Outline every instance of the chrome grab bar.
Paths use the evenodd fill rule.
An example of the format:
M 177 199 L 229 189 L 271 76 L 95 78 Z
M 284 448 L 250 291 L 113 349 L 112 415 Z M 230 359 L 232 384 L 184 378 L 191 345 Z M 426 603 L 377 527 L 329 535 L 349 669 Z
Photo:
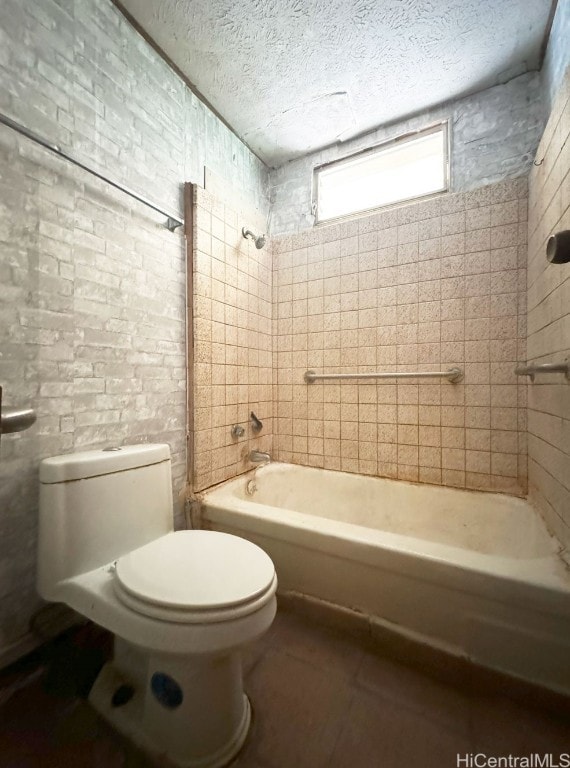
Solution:
M 397 378 L 401 379 L 432 378 L 445 378 L 453 383 L 457 383 L 463 379 L 463 372 L 459 367 L 454 367 L 446 371 L 404 372 L 379 372 L 319 374 L 311 370 L 306 371 L 303 378 L 308 385 L 318 380 L 348 380 Z
M 536 374 L 549 374 L 562 373 L 565 375 L 566 379 L 570 381 L 570 362 L 566 360 L 559 363 L 553 363 L 531 364 L 524 366 L 517 366 L 515 369 L 515 374 L 519 376 L 529 376 L 533 383 Z

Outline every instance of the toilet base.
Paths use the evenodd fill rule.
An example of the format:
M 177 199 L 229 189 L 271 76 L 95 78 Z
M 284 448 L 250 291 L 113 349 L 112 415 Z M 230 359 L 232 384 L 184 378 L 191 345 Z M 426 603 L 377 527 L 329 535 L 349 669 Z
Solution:
M 195 660 L 171 655 L 149 655 L 117 638 L 115 660 L 103 667 L 89 695 L 89 700 L 95 710 L 117 730 L 141 749 L 154 757 L 166 758 L 172 765 L 181 768 L 222 768 L 234 758 L 244 744 L 251 722 L 251 706 L 242 688 L 241 673 L 241 660 L 238 653 L 222 657 Z

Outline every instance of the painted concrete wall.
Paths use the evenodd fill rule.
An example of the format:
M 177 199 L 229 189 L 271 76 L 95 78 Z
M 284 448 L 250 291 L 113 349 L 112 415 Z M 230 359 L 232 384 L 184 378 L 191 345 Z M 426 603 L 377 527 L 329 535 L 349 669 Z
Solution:
M 34 587 L 39 461 L 44 456 L 126 442 L 150 440 L 169 443 L 172 451 L 175 496 L 184 484 L 186 463 L 185 306 L 185 251 L 183 234 L 165 231 L 160 216 L 57 159 L 5 127 L 0 127 L 0 378 L 6 405 L 34 405 L 39 423 L 27 432 L 2 438 L 0 452 L 0 662 L 21 650 L 20 642 L 27 637 L 28 622 L 38 603 Z M 0 110 L 93 165 L 174 211 L 181 211 L 182 185 L 187 180 L 203 183 L 205 164 L 213 168 L 267 215 L 266 169 L 222 123 L 198 101 L 166 64 L 130 26 L 108 0 L 4 0 L 0 5 Z
M 558 362 L 570 358 L 570 264 L 550 264 L 545 257 L 546 241 L 554 233 L 570 229 L 570 66 L 565 77 L 562 81 L 538 151 L 542 163 L 532 169 L 529 179 L 528 317 L 528 361 L 537 363 Z M 528 441 L 530 498 L 542 511 L 549 526 L 565 547 L 567 560 L 570 555 L 570 384 L 560 375 L 537 376 L 534 383 L 528 383 Z
M 552 26 L 545 57 L 541 73 L 543 80 L 547 102 L 547 110 L 549 114 L 552 109 L 557 93 L 562 84 L 565 72 L 570 63 L 570 0 L 559 0 Z
M 395 124 L 381 126 L 376 131 L 344 144 L 339 144 L 287 164 L 271 172 L 271 234 L 281 234 L 298 232 L 312 227 L 311 206 L 312 171 L 315 166 L 350 154 L 407 132 L 421 128 L 443 119 L 450 118 L 452 140 L 451 167 L 452 171 L 451 192 L 461 192 L 471 190 L 481 186 L 527 174 L 531 166 L 545 121 L 540 77 L 538 73 L 529 73 L 516 78 L 507 83 L 422 113 Z

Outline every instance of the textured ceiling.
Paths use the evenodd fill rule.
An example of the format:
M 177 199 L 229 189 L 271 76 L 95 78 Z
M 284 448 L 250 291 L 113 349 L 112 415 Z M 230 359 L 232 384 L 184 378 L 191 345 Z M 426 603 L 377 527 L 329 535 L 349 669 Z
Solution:
M 121 0 L 124 7 L 177 65 L 242 138 L 271 166 L 417 112 L 452 98 L 495 85 L 537 67 L 552 0 Z

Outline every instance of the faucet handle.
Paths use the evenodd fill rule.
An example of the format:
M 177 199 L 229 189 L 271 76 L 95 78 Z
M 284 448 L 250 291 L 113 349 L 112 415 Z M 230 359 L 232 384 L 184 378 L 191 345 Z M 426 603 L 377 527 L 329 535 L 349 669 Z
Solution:
M 232 426 L 231 431 L 231 435 L 235 438 L 239 438 L 243 436 L 245 432 L 245 430 L 241 425 L 237 424 Z
M 256 415 L 252 410 L 250 413 L 250 420 L 252 424 L 252 428 L 255 433 L 256 431 L 256 433 L 261 431 L 263 427 L 263 423 L 262 422 Z

